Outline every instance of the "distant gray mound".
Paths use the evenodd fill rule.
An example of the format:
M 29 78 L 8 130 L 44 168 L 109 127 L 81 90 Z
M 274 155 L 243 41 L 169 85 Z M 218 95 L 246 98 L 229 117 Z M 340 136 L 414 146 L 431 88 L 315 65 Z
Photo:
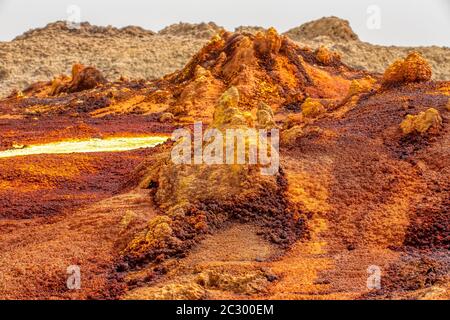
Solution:
M 260 31 L 265 31 L 266 29 L 262 27 L 256 26 L 240 26 L 236 28 L 235 27 L 235 32 L 240 33 L 249 33 L 254 34 Z
M 326 17 L 303 24 L 301 26 L 291 29 L 283 34 L 296 41 L 312 40 L 317 37 L 323 36 L 327 36 L 331 39 L 335 41 L 346 41 L 359 40 L 358 34 L 354 33 L 348 21 L 333 16 L 331 17 Z
M 216 34 L 224 30 L 224 28 L 217 25 L 213 22 L 194 24 L 181 22 L 179 23 L 170 25 L 159 31 L 158 35 L 166 35 L 186 37 L 193 37 L 199 39 L 209 39 Z
M 48 24 L 42 28 L 32 29 L 17 37 L 13 40 L 22 40 L 37 36 L 41 36 L 59 34 L 65 33 L 71 35 L 101 37 L 112 37 L 129 36 L 140 37 L 151 36 L 155 34 L 155 32 L 136 26 L 129 26 L 121 28 L 117 28 L 112 26 L 98 26 L 92 25 L 88 22 L 82 22 L 77 25 L 72 25 L 65 21 L 58 21 Z

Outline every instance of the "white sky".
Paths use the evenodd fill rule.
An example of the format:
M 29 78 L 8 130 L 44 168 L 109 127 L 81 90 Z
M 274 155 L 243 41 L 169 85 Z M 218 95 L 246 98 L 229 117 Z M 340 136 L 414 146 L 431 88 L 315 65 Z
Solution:
M 281 32 L 311 20 L 326 16 L 334 15 L 349 20 L 352 27 L 362 40 L 374 43 L 389 45 L 437 45 L 450 47 L 450 0 L 274 0 L 142 0 L 18 0 L 0 0 L 0 41 L 7 41 L 31 28 L 40 27 L 57 20 L 66 20 L 69 16 L 66 9 L 71 5 L 77 5 L 81 10 L 81 21 L 86 21 L 98 25 L 112 25 L 120 27 L 128 25 L 137 25 L 156 31 L 170 24 L 182 21 L 187 22 L 213 21 L 231 30 L 240 25 L 259 25 L 265 27 L 273 26 Z M 380 29 L 367 28 L 367 22 L 372 16 L 373 12 L 367 13 L 368 8 L 374 5 L 380 10 Z

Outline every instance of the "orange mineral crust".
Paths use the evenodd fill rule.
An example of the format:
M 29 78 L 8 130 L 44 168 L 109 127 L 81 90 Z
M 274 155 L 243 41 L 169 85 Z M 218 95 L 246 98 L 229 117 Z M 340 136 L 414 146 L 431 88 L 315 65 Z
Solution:
M 155 80 L 106 80 L 94 66 L 75 65 L 71 76 L 58 76 L 50 81 L 37 83 L 0 101 L 0 156 L 13 149 L 23 155 L 0 159 L 0 299 L 418 299 L 450 299 L 450 140 L 449 81 L 433 81 L 429 62 L 415 51 L 393 63 L 383 74 L 354 69 L 341 62 L 344 57 L 322 46 L 315 50 L 300 46 L 272 28 L 265 31 L 232 33 L 221 30 L 178 71 Z M 270 175 L 262 174 L 261 164 L 238 164 L 174 163 L 171 151 L 181 143 L 169 140 L 157 146 L 137 146 L 135 150 L 82 153 L 25 155 L 37 145 L 94 138 L 100 146 L 107 138 L 167 137 L 176 129 L 184 128 L 193 132 L 192 123 L 202 121 L 203 129 L 212 128 L 223 133 L 228 129 L 257 129 L 280 130 L 279 167 Z M 81 290 L 70 290 L 66 285 L 68 266 L 79 266 L 83 276 Z M 379 282 L 371 282 L 373 274 L 380 274 Z

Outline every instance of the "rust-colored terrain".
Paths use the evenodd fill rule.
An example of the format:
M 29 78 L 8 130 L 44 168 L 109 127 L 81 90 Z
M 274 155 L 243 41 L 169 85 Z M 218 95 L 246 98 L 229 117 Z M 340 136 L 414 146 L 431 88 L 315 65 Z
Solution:
M 220 31 L 179 71 L 151 81 L 121 79 L 109 83 L 95 67 L 74 65 L 70 76 L 59 76 L 47 82 L 39 82 L 0 101 L 0 149 L 5 150 L 65 140 L 170 134 L 175 128 L 190 128 L 194 122 L 202 121 L 204 128 L 280 128 L 280 167 L 275 175 L 261 175 L 260 165 L 234 165 L 176 164 L 171 161 L 171 150 L 176 142 L 169 141 L 157 147 L 121 152 L 57 154 L 47 154 L 0 159 L 0 297 L 8 299 L 396 299 L 449 299 L 450 235 L 450 81 L 432 81 L 431 66 L 420 54 L 413 52 L 395 62 L 382 75 L 352 68 L 343 63 L 340 55 L 322 47 L 314 50 L 300 46 L 272 29 L 255 33 Z M 72 265 L 80 266 L 82 283 L 80 290 L 68 290 L 66 268 Z M 381 271 L 381 285 L 376 288 L 367 285 L 373 270 Z

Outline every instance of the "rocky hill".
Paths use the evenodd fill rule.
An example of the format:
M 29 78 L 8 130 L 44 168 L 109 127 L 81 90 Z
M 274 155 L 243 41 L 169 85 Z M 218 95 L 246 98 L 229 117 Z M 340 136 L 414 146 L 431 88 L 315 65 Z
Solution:
M 180 23 L 169 26 L 156 33 L 132 26 L 121 28 L 92 26 L 88 23 L 82 23 L 79 29 L 69 29 L 65 22 L 56 22 L 41 28 L 31 30 L 9 42 L 0 42 L 0 95 L 6 95 L 14 89 L 22 90 L 33 82 L 47 80 L 58 74 L 70 72 L 70 66 L 76 62 L 97 67 L 110 81 L 122 76 L 133 78 L 154 79 L 183 68 L 192 56 L 214 35 L 224 29 L 212 22 L 196 24 Z M 417 48 L 375 45 L 358 40 L 357 36 L 347 21 L 334 17 L 329 17 L 306 23 L 288 31 L 284 34 L 304 46 L 308 46 L 315 50 L 322 45 L 341 54 L 343 62 L 350 66 L 380 73 L 397 58 L 404 56 L 412 50 L 420 52 L 431 64 L 433 71 L 433 78 L 437 80 L 450 79 L 450 49 L 436 46 Z M 236 32 L 247 32 L 254 33 L 264 28 L 243 26 L 236 28 Z
M 284 33 L 286 35 L 292 39 L 298 41 L 311 40 L 316 38 L 320 36 L 326 36 L 335 41 L 352 41 L 359 40 L 358 36 L 352 29 L 349 22 L 345 20 L 335 17 L 323 17 L 323 18 L 306 23 L 298 27 L 293 28 Z
M 204 39 L 208 40 L 216 34 L 224 30 L 223 28 L 219 26 L 212 22 L 195 24 L 187 23 L 179 22 L 181 23 L 171 25 L 166 27 L 157 33 L 160 35 L 164 35 L 182 37 L 190 37 Z

